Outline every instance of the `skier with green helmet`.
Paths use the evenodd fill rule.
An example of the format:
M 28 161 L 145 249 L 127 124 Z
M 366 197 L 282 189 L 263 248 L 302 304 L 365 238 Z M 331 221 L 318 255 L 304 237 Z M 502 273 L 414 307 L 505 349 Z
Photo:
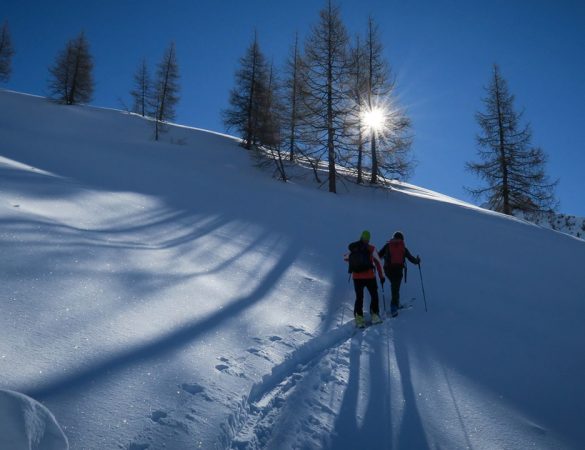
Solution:
M 354 314 L 356 325 L 360 328 L 365 328 L 365 320 L 363 314 L 364 288 L 367 288 L 371 298 L 370 309 L 372 324 L 381 323 L 379 312 L 379 301 L 375 270 L 378 274 L 382 286 L 385 281 L 383 269 L 375 247 L 369 243 L 371 235 L 369 231 L 365 230 L 361 235 L 360 240 L 352 243 L 348 247 L 350 252 L 345 258 L 349 265 L 348 271 L 352 274 L 356 296 L 354 307 Z

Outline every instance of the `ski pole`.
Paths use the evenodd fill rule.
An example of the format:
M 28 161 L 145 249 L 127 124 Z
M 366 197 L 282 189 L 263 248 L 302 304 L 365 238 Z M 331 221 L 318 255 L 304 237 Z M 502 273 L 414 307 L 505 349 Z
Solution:
M 419 261 L 418 268 L 419 266 L 419 271 L 421 282 L 421 284 L 423 296 L 425 307 L 425 312 L 428 312 L 427 307 L 426 297 L 424 287 L 423 279 L 422 275 L 422 271 L 420 262 Z
M 385 297 L 384 284 L 380 285 L 382 286 L 382 292 L 384 308 L 384 311 L 387 315 L 387 311 Z

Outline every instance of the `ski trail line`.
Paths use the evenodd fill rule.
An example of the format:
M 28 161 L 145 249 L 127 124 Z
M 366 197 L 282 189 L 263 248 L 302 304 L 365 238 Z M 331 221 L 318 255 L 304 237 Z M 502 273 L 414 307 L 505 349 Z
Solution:
M 272 368 L 270 373 L 263 376 L 261 380 L 253 384 L 247 398 L 243 398 L 227 421 L 222 426 L 222 431 L 219 440 L 221 447 L 227 449 L 232 448 L 236 436 L 245 429 L 255 428 L 255 424 L 260 421 L 266 413 L 262 405 L 268 405 L 273 397 L 277 396 L 283 382 L 294 375 L 298 367 L 307 365 L 327 350 L 337 347 L 352 337 L 355 332 L 355 327 L 353 321 L 341 325 L 311 339 L 286 356 L 284 360 Z M 253 444 L 248 441 L 248 445 Z
M 291 375 L 297 365 L 305 365 L 325 350 L 337 346 L 352 336 L 355 330 L 354 322 L 352 321 L 312 339 L 286 357 L 284 361 L 273 368 L 270 374 L 264 375 L 261 381 L 254 384 L 248 398 L 248 402 L 253 403 L 258 402 L 261 398 L 272 390 L 286 377 Z

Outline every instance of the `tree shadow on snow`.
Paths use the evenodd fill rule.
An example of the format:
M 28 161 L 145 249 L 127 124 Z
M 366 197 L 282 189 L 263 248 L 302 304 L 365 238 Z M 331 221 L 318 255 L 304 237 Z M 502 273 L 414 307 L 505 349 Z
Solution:
M 181 350 L 183 347 L 209 333 L 231 319 L 235 319 L 245 310 L 262 300 L 273 288 L 296 258 L 299 252 L 298 246 L 289 245 L 278 260 L 255 290 L 249 295 L 236 299 L 216 312 L 162 336 L 122 351 L 75 371 L 70 375 L 59 377 L 36 386 L 21 386 L 19 390 L 36 399 L 44 400 L 87 385 L 98 379 L 112 376 L 117 372 L 136 364 Z

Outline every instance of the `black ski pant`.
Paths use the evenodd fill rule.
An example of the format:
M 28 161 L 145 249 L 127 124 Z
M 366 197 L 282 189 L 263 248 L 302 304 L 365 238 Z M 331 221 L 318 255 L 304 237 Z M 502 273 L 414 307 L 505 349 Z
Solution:
M 386 271 L 385 273 L 390 282 L 391 288 L 391 305 L 397 308 L 400 306 L 400 290 L 401 284 L 403 277 L 403 272 L 400 268 L 400 270 L 394 270 Z
M 379 314 L 379 301 L 377 283 L 376 278 L 370 279 L 354 279 L 354 286 L 356 297 L 354 308 L 354 315 L 363 315 L 364 288 L 367 288 L 371 298 L 370 309 L 370 313 L 374 314 Z

